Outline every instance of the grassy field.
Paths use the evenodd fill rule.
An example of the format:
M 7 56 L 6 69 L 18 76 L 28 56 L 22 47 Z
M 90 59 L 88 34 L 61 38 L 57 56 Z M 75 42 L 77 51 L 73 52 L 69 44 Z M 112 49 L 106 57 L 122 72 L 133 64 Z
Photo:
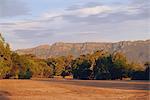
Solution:
M 145 81 L 119 81 L 106 81 L 86 80 L 57 80 L 53 79 L 33 80 L 15 80 L 11 79 L 13 80 L 0 80 L 0 100 L 148 100 L 149 92 L 149 87 L 150 83 Z

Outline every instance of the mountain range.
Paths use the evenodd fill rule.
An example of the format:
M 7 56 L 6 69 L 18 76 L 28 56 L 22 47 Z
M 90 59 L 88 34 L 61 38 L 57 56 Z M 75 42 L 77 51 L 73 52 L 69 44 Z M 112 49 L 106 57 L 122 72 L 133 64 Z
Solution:
M 58 42 L 51 45 L 42 45 L 32 48 L 25 49 L 21 49 L 14 51 L 20 54 L 33 54 L 40 58 L 44 59 L 52 57 L 61 56 L 74 55 L 72 56 L 77 57 L 82 54 L 93 53 L 95 51 L 100 50 L 104 50 L 109 52 L 110 53 L 117 52 L 121 52 L 125 54 L 128 60 L 128 61 L 132 61 L 138 63 L 145 63 L 146 61 L 150 61 L 150 51 L 149 53 L 150 45 L 150 40 L 140 40 L 136 41 L 123 41 L 114 43 L 106 42 L 94 42 L 76 43 L 68 43 Z

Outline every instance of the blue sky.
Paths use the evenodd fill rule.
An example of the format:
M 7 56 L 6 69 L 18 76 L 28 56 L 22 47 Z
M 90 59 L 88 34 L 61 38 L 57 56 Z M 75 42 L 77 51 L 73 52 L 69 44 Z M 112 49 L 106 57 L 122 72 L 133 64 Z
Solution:
M 149 14 L 149 8 L 150 6 L 148 0 L 0 0 L 0 31 L 5 38 L 7 42 L 9 42 L 12 49 L 28 48 L 37 46 L 43 44 L 52 44 L 56 42 L 114 42 L 126 40 L 143 40 L 150 39 L 149 22 L 150 21 Z

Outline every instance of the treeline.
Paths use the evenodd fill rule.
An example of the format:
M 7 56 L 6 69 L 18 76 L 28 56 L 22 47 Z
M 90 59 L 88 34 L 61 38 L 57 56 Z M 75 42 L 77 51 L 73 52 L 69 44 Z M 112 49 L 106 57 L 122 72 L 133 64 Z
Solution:
M 109 54 L 108 52 L 102 51 L 98 51 L 92 54 L 82 55 L 78 58 L 74 60 L 73 61 L 72 68 L 73 73 L 73 77 L 76 79 L 88 79 L 105 80 L 112 80 L 119 79 L 121 80 L 125 78 L 128 78 L 136 80 L 148 80 L 149 78 L 149 71 L 150 65 L 148 62 L 144 64 L 145 68 L 138 64 L 132 63 L 128 63 L 127 59 L 126 58 L 122 53 L 118 52 L 117 52 L 113 54 Z
M 53 69 L 49 66 L 48 65 L 46 61 L 41 59 L 39 59 L 32 55 L 18 55 L 17 53 L 10 51 L 9 44 L 6 43 L 4 39 L 1 35 L 0 33 L 0 76 L 1 80 L 2 78 L 6 78 L 23 79 L 30 79 L 32 77 L 48 77 L 52 76 Z
M 136 80 L 149 80 L 149 73 L 150 63 L 146 62 L 143 66 L 135 63 L 129 63 L 126 58 L 122 53 L 118 52 L 111 54 L 105 51 L 101 50 L 102 51 L 97 51 L 92 54 L 81 55 L 80 57 L 76 58 L 75 59 L 72 55 L 66 56 L 55 57 L 47 59 L 39 59 L 35 56 L 30 54 L 26 55 L 18 55 L 17 53 L 10 51 L 9 44 L 8 45 L 0 34 L 0 78 L 8 78 L 21 79 L 40 78 L 51 78 L 54 76 L 61 76 L 65 78 L 65 76 L 73 76 L 74 79 L 89 79 L 94 80 L 92 79 L 101 80 L 112 80 L 117 79 L 130 78 Z

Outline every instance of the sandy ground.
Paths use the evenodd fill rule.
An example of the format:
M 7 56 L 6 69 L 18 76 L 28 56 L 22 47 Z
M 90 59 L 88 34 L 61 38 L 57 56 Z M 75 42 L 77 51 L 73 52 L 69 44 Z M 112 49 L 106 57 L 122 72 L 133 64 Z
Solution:
M 0 100 L 148 100 L 149 98 L 150 91 L 149 88 L 150 82 L 130 81 L 105 81 L 85 80 L 57 80 L 48 79 L 44 80 L 0 80 Z

